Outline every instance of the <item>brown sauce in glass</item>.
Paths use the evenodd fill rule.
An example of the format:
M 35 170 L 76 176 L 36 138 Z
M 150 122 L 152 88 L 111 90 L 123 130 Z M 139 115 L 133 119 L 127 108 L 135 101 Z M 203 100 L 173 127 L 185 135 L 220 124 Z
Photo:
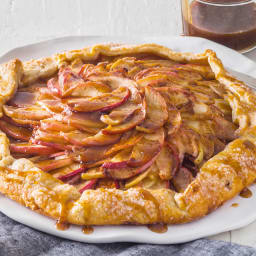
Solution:
M 232 3 L 239 3 L 247 1 L 235 0 L 228 0 L 224 1 L 210 0 L 204 1 L 205 3 L 194 0 L 190 5 L 190 11 L 191 15 L 190 20 L 183 19 L 184 35 L 203 37 L 216 42 L 227 46 L 236 50 L 244 50 L 252 48 L 256 45 L 256 3 L 248 3 L 243 5 L 229 6 L 223 6 L 213 5 L 211 4 Z
M 70 224 L 68 223 L 62 222 L 58 220 L 55 225 L 57 229 L 62 231 L 67 230 L 70 226 Z
M 94 231 L 93 227 L 91 226 L 89 226 L 85 225 L 84 227 L 83 225 L 82 231 L 83 233 L 88 235 L 89 234 L 93 233 Z
M 252 196 L 252 192 L 247 188 L 244 188 L 240 193 L 239 195 L 244 198 L 250 198 Z
M 159 233 L 164 233 L 168 231 L 168 226 L 165 224 L 151 224 L 149 225 L 148 226 L 148 230 L 149 228 L 152 232 Z

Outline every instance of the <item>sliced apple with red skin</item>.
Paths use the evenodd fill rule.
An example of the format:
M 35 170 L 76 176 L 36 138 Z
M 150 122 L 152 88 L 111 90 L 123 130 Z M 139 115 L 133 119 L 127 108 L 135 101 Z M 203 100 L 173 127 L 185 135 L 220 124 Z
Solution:
M 80 176 L 79 174 L 83 173 L 86 169 L 86 167 L 83 167 L 79 168 L 71 172 L 64 175 L 58 177 L 58 179 L 62 180 L 63 182 L 67 182 L 66 181 L 71 179 L 75 176 L 79 175 Z
M 2 120 L 0 120 L 0 129 L 4 132 L 9 136 L 15 139 L 24 141 L 28 141 L 32 135 L 32 132 L 28 129 L 22 127 L 18 127 L 8 123 Z
M 163 146 L 165 137 L 164 130 L 165 129 L 161 128 L 152 133 L 153 134 L 144 134 L 143 138 L 133 147 L 130 158 L 128 164 L 128 166 L 133 167 L 137 167 L 141 166 L 145 164 L 159 152 Z
M 43 145 L 55 148 L 61 150 L 71 150 L 73 149 L 72 145 L 69 145 L 63 138 L 60 134 L 59 132 L 46 132 L 39 129 L 38 129 L 34 131 L 32 142 L 41 145 Z
M 189 102 L 193 102 L 195 99 L 193 95 L 190 91 L 177 86 L 172 86 L 170 87 L 166 87 L 156 88 L 157 91 L 161 93 L 161 94 L 164 98 L 168 106 L 180 108 L 185 105 L 189 103 Z
M 54 120 L 55 119 L 49 118 L 51 119 L 45 119 L 40 121 L 40 129 L 46 131 L 56 131 L 70 132 L 76 130 L 76 128 L 62 122 Z
M 171 181 L 177 192 L 181 193 L 184 192 L 187 187 L 193 180 L 194 179 L 192 174 L 187 168 L 183 167 L 181 167 L 176 174 L 172 179 Z
M 109 150 L 110 146 L 92 146 L 94 147 L 84 148 L 77 148 L 75 149 L 73 154 L 73 158 L 80 162 L 81 161 L 89 164 L 90 163 L 96 163 L 96 162 L 107 158 L 108 157 L 106 153 Z
M 73 147 L 71 145 L 67 145 L 55 143 L 43 141 L 37 140 L 33 140 L 33 144 L 34 143 L 38 145 L 47 146 L 45 147 L 50 147 L 56 150 L 62 150 L 60 151 L 67 150 L 73 150 Z
M 27 128 L 31 127 L 31 125 L 25 124 L 20 124 L 14 121 L 13 118 L 11 118 L 5 115 L 4 114 L 0 120 L 2 120 L 10 124 L 15 126 Z
M 16 107 L 28 107 L 34 104 L 35 104 L 37 98 L 37 94 L 32 92 L 22 92 L 19 91 L 15 93 L 14 97 L 13 97 L 8 101 L 8 105 L 10 105 Z
M 168 118 L 167 106 L 165 101 L 161 94 L 154 89 L 150 87 L 146 87 L 145 89 L 146 109 L 146 117 L 144 121 L 141 125 L 143 127 L 149 129 L 153 129 L 153 130 L 163 126 L 167 120 Z
M 49 155 L 49 158 L 53 158 L 61 156 L 68 155 L 68 152 L 66 151 L 61 151 L 63 152 L 59 152 Z
M 67 67 L 68 68 L 63 68 L 59 71 L 58 78 L 58 83 L 56 83 L 57 88 L 59 96 L 62 97 L 64 97 L 69 96 L 73 89 L 74 88 L 80 84 L 84 84 L 85 82 L 82 78 L 77 75 L 79 74 L 74 73 L 71 69 Z
M 79 146 L 102 146 L 116 143 L 120 138 L 122 136 L 118 134 L 114 135 L 106 135 L 101 132 L 97 133 L 96 135 L 92 135 L 84 132 L 76 131 L 72 131 L 74 132 L 67 133 L 61 132 L 61 137 L 62 135 L 64 139 L 70 143 Z
M 66 109 L 64 108 L 67 108 L 60 100 L 56 99 L 47 99 L 43 100 L 39 100 L 37 101 L 37 105 L 38 105 L 51 114 L 60 113 Z
M 109 126 L 101 131 L 105 134 L 117 134 L 126 132 L 132 129 L 138 125 L 144 120 L 146 115 L 145 104 L 143 104 L 143 106 L 139 109 L 135 111 L 131 117 L 127 119 L 124 123 L 114 126 Z
M 30 155 L 49 155 L 54 153 L 58 151 L 54 148 L 42 145 L 38 145 L 27 143 L 12 143 L 14 144 L 10 144 L 10 151 L 13 153 L 22 153 Z
M 124 87 L 120 87 L 112 92 L 113 93 L 107 93 L 100 96 L 89 98 L 75 98 L 67 99 L 66 103 L 69 107 L 70 106 L 72 110 L 81 112 L 108 111 L 109 111 L 123 104 L 128 100 L 130 96 L 130 90 Z
M 52 143 L 63 144 L 67 145 L 66 141 L 65 141 L 60 133 L 61 132 L 56 132 L 50 131 L 52 132 L 43 131 L 40 129 L 38 129 L 33 131 L 33 139 L 31 140 L 40 141 L 50 142 Z
M 111 87 L 106 84 L 98 82 L 90 81 L 86 81 L 85 83 L 81 84 L 79 84 L 71 89 L 70 88 L 70 92 L 69 96 L 80 97 L 97 97 L 102 95 L 106 93 L 110 93 L 112 91 Z
M 81 193 L 83 193 L 85 190 L 92 189 L 95 187 L 98 180 L 99 179 L 93 179 L 91 180 L 85 183 L 87 184 L 78 191 Z
M 106 124 L 114 126 L 122 123 L 127 119 L 133 115 L 135 111 L 140 109 L 142 107 L 139 105 L 137 105 L 129 102 L 119 107 L 118 107 L 111 111 L 111 113 L 106 115 L 102 115 L 100 119 L 103 122 Z
M 159 151 L 152 159 L 142 166 L 137 168 L 126 167 L 122 168 L 110 169 L 104 168 L 105 175 L 112 178 L 116 180 L 122 180 L 130 178 L 143 172 L 153 164 L 157 157 L 159 153 Z
M 77 128 L 77 129 L 91 133 L 95 134 L 99 132 L 101 128 L 102 128 L 106 125 L 104 123 L 100 121 L 100 116 L 101 114 L 97 112 L 93 113 L 76 113 L 70 112 L 72 113 L 53 115 L 55 116 L 51 117 L 58 121 L 60 121 Z
M 24 119 L 10 118 L 13 120 L 13 124 L 14 122 L 17 126 L 21 126 L 27 128 L 25 127 L 29 127 L 33 128 L 36 127 L 40 125 L 40 122 L 35 120 L 28 120 Z
M 8 116 L 12 118 L 24 120 L 34 120 L 38 121 L 50 117 L 50 114 L 46 111 L 43 110 L 39 107 L 35 106 L 27 107 L 23 108 L 15 107 L 4 105 L 3 107 L 4 113 Z
M 50 78 L 52 79 L 48 80 L 47 85 L 48 89 L 50 90 L 51 94 L 56 95 L 61 95 L 60 84 L 59 86 L 58 78 Z
M 173 76 L 177 77 L 178 76 L 176 72 L 172 69 L 167 67 L 153 67 L 155 68 L 151 68 L 145 69 L 136 74 L 137 75 L 133 78 L 136 80 L 138 80 L 148 76 L 156 75 L 160 74 L 164 74 L 169 76 Z
M 58 94 L 54 94 L 49 88 L 45 87 L 41 88 L 40 87 L 38 98 L 39 100 L 50 99 L 59 99 Z
M 168 146 L 165 145 L 162 149 L 157 159 L 156 160 L 156 164 L 159 170 L 159 175 L 162 180 L 170 180 L 173 176 L 175 173 L 175 160 L 171 150 L 170 150 Z
M 128 167 L 128 162 L 130 161 L 124 161 L 120 162 L 105 162 L 102 166 L 103 168 L 110 169 L 115 169 L 124 168 Z
M 79 72 L 79 76 L 86 80 L 90 78 L 90 76 L 94 76 L 96 75 L 97 77 L 102 76 L 109 76 L 109 72 L 107 72 L 106 67 L 107 62 L 100 62 L 96 65 L 90 64 L 84 64 Z
M 48 172 L 52 170 L 67 166 L 73 163 L 73 160 L 70 158 L 63 158 L 65 159 L 61 159 L 55 160 L 56 159 L 48 160 L 41 161 L 37 163 L 36 162 L 36 166 L 42 170 L 46 172 Z
M 134 133 L 136 134 L 133 134 L 129 137 L 127 138 L 124 134 L 120 141 L 120 142 L 114 144 L 107 152 L 107 154 L 111 154 L 121 150 L 126 149 L 130 147 L 132 147 L 136 144 L 142 139 L 143 135 L 144 134 L 138 133 Z
M 129 100 L 124 104 L 112 110 L 110 114 L 101 116 L 101 120 L 108 125 L 116 125 L 120 124 L 133 115 L 135 111 L 144 107 L 143 105 L 143 101 L 138 89 L 137 85 L 131 80 L 123 78 L 111 76 L 103 78 L 101 77 L 91 77 L 97 81 L 108 83 L 112 88 L 114 90 L 120 87 L 125 87 L 129 89 L 131 95 L 130 96 Z

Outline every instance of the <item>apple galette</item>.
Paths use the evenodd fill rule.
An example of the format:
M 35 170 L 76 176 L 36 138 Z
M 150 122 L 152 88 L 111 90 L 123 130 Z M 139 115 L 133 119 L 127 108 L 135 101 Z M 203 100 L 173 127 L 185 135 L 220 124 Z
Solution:
M 18 58 L 0 66 L 0 100 L 1 104 L 0 135 L 0 191 L 12 199 L 40 213 L 65 222 L 81 225 L 176 223 L 185 223 L 208 214 L 253 182 L 256 177 L 256 95 L 241 82 L 231 77 L 226 71 L 214 52 L 208 49 L 204 54 L 178 53 L 159 45 L 147 44 L 134 46 L 107 44 L 57 54 L 52 57 L 22 62 Z

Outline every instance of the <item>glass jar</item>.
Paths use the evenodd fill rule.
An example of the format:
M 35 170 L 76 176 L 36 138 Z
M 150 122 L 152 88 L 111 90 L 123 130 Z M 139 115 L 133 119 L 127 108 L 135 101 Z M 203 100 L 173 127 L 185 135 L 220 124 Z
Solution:
M 183 34 L 189 36 L 194 36 L 203 37 L 216 42 L 227 46 L 241 52 L 245 52 L 256 47 L 256 0 L 181 0 L 182 4 Z

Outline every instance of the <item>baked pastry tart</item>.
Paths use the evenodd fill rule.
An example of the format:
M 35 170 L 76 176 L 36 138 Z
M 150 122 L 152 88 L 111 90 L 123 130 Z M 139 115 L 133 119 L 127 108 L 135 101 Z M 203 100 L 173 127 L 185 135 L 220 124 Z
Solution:
M 170 224 L 190 222 L 211 212 L 233 197 L 256 179 L 256 96 L 248 87 L 228 74 L 214 52 L 209 49 L 202 54 L 179 53 L 155 44 L 127 45 L 101 44 L 79 50 L 69 51 L 46 58 L 24 62 L 17 59 L 0 65 L 0 141 L 0 192 L 35 211 L 61 221 L 80 225 L 137 224 L 147 224 L 160 223 Z

